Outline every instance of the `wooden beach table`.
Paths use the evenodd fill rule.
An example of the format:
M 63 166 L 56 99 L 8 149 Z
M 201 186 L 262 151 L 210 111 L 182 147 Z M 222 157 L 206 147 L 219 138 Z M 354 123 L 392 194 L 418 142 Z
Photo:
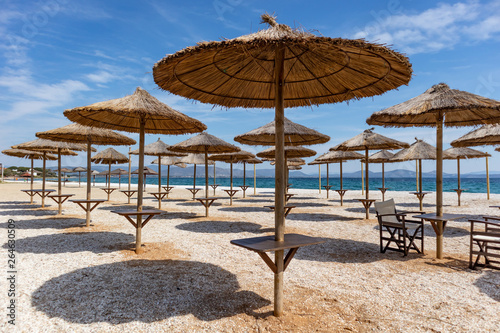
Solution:
M 128 204 L 130 204 L 130 200 L 133 195 L 138 191 L 136 190 L 120 190 L 120 192 L 124 193 L 128 198 Z
M 108 200 L 109 202 L 110 197 L 110 194 L 116 190 L 118 189 L 116 188 L 109 188 L 105 187 L 107 188 L 99 188 L 102 190 L 107 194 L 108 198 L 107 202 Z
M 141 230 L 154 216 L 159 215 L 166 212 L 161 210 L 149 209 L 150 210 L 145 210 L 139 211 L 135 210 L 113 211 L 110 212 L 123 216 L 137 229 L 139 228 L 138 223 L 130 217 L 135 216 L 136 220 L 137 220 L 139 216 L 146 216 L 146 218 L 140 224 Z M 138 253 L 142 252 L 140 249 Z
M 284 208 L 284 216 L 287 217 L 287 216 L 293 208 L 296 208 L 296 206 L 292 205 L 285 205 Z M 270 210 L 275 210 L 275 205 L 270 205 L 272 206 L 264 206 L 266 207 L 272 209 Z
M 196 198 L 196 200 L 200 202 L 206 209 L 206 215 L 204 216 L 208 217 L 209 216 L 208 209 L 214 202 L 215 200 L 220 199 L 217 197 L 206 197 L 202 198 Z
M 44 189 L 46 190 L 40 189 L 35 189 L 31 190 L 22 190 L 21 191 L 26 193 L 32 197 L 36 195 L 38 195 L 43 199 L 47 197 L 50 193 L 55 192 L 55 190 L 51 189 Z M 45 207 L 44 201 L 42 199 L 42 208 Z
M 55 194 L 49 194 L 48 197 L 49 197 L 55 201 L 58 205 L 58 214 L 62 214 L 62 212 L 61 208 L 63 203 L 69 198 L 75 195 L 73 194 L 59 194 L 61 195 Z
M 343 206 L 343 198 L 345 194 L 348 190 L 349 189 L 337 189 L 339 190 L 334 190 L 339 194 L 340 198 L 341 206 Z
M 211 184 L 210 187 L 212 187 L 214 192 L 214 196 L 215 194 L 216 188 L 220 186 L 220 184 Z
M 243 198 L 245 198 L 245 194 L 246 190 L 251 186 L 244 185 L 246 186 L 240 186 L 241 190 L 242 188 L 243 194 Z
M 30 196 L 30 200 L 33 205 L 33 198 L 36 194 L 35 190 L 28 189 L 26 190 L 20 190 L 23 192 L 29 195 Z
M 77 200 L 70 200 L 70 202 L 73 202 L 79 205 L 85 212 L 89 212 L 89 213 L 93 210 L 100 204 L 107 201 L 104 199 L 93 199 L 87 200 L 83 199 L 79 199 Z M 89 222 L 91 221 L 87 221 L 87 225 L 85 226 L 89 227 Z
M 329 193 L 330 189 L 334 186 L 330 185 L 325 185 L 322 187 L 324 187 L 327 193 L 327 200 L 329 197 Z
M 437 216 L 436 213 L 427 213 L 429 214 L 416 215 L 412 217 L 415 218 L 422 219 L 430 222 L 436 234 L 436 258 L 441 259 L 443 258 L 443 236 L 444 230 L 446 226 L 447 221 L 451 220 L 458 219 L 465 217 L 464 215 L 456 214 L 447 214 L 445 213 L 441 216 Z
M 369 219 L 369 209 L 372 204 L 372 203 L 376 201 L 376 199 L 355 199 L 362 203 L 364 207 L 366 212 L 365 219 Z
M 452 189 L 457 193 L 458 199 L 458 206 L 461 206 L 461 196 L 462 192 L 467 191 L 467 189 L 463 189 L 461 188 L 459 189 Z
M 377 188 L 381 191 L 382 195 L 382 201 L 385 201 L 385 195 L 386 191 L 390 188 L 382 187 L 381 188 Z
M 285 202 L 288 202 L 291 197 L 295 196 L 295 194 L 291 193 L 285 193 Z
M 230 205 L 232 205 L 232 201 L 233 197 L 239 190 L 236 190 L 232 189 L 234 190 L 228 189 L 230 190 L 223 190 L 229 195 L 230 199 Z
M 423 200 L 426 194 L 433 193 L 431 192 L 424 192 L 420 191 L 418 192 L 410 192 L 410 193 L 415 195 L 418 198 L 420 206 L 420 210 L 423 210 Z
M 158 201 L 158 209 L 161 209 L 161 202 L 165 197 L 168 193 L 169 192 L 149 192 L 149 194 L 153 195 Z
M 167 194 L 167 198 L 168 200 L 168 196 L 171 192 L 174 187 L 172 186 L 162 186 L 162 187 Z
M 187 190 L 188 190 L 192 193 L 193 197 L 192 200 L 195 200 L 195 197 L 197 193 L 202 189 L 200 188 L 187 188 Z
M 267 254 L 266 252 L 270 252 L 282 250 L 289 250 L 284 259 L 284 271 L 287 267 L 297 251 L 300 247 L 324 243 L 326 241 L 319 238 L 296 234 L 284 234 L 284 241 L 276 241 L 274 236 L 266 236 L 242 239 L 232 240 L 230 242 L 231 244 L 239 246 L 255 252 L 260 256 L 272 271 L 276 274 L 277 272 L 277 266 Z

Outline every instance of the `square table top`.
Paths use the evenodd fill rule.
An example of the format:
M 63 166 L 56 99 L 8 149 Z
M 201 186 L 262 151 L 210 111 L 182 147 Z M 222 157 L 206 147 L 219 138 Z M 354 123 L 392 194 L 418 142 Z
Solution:
M 88 199 L 90 200 L 82 199 L 74 199 L 69 201 L 73 202 L 88 203 L 104 202 L 108 200 L 104 199 Z
M 40 192 L 55 192 L 55 190 L 53 189 L 44 189 L 46 190 L 40 189 L 32 189 L 34 190 L 29 189 L 27 190 L 20 190 L 23 191 L 27 192 L 25 191 Z
M 297 234 L 284 234 L 284 241 L 276 241 L 274 236 L 265 236 L 241 239 L 233 240 L 230 243 L 251 250 L 258 252 L 265 252 L 283 250 L 293 248 L 297 248 L 303 246 L 319 244 L 326 241 L 320 238 Z
M 441 215 L 443 216 L 439 216 L 438 217 L 436 213 L 428 213 L 426 214 L 416 215 L 412 217 L 414 218 L 418 218 L 430 220 L 435 221 L 445 221 L 462 218 L 466 216 L 459 214 L 451 214 L 445 213 Z
M 159 210 L 152 209 L 148 210 L 144 210 L 140 212 L 139 212 L 136 210 L 130 210 L 116 211 L 112 211 L 110 212 L 115 213 L 121 215 L 157 215 L 163 213 L 165 213 L 165 211 Z

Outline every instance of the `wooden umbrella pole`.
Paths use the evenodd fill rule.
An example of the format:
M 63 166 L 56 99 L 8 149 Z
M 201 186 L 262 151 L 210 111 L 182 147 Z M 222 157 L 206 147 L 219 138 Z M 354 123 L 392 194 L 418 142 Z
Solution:
M 340 163 L 340 189 L 342 193 L 343 187 L 343 171 L 342 167 L 343 168 L 342 164 L 343 162 L 341 158 Z M 343 195 L 341 195 L 341 206 L 343 206 Z
M 458 193 L 457 191 L 458 199 L 458 206 L 462 205 L 461 204 L 460 199 L 461 192 L 460 194 L 461 189 L 460 174 L 460 158 L 457 158 L 457 177 Z
M 161 157 L 162 156 L 158 155 L 158 162 L 159 160 L 158 167 L 158 193 L 161 193 Z M 161 194 L 159 194 L 158 204 L 158 208 L 161 209 Z
M 195 162 L 194 167 L 193 183 L 193 191 L 196 187 L 196 166 L 197 166 Z M 193 201 L 194 199 L 194 194 L 193 196 Z
M 139 148 L 139 159 L 138 182 L 137 210 L 137 211 L 142 213 L 143 199 L 143 183 L 144 161 L 144 152 L 145 130 L 145 122 L 144 118 L 141 118 L 140 123 Z M 136 241 L 136 254 L 142 253 L 141 243 L 142 241 L 142 216 L 137 214 Z
M 110 196 L 111 180 L 111 162 L 109 162 L 108 175 L 108 186 L 107 201 L 110 201 Z
M 369 199 L 369 171 L 368 154 L 368 148 L 366 148 L 365 151 L 365 171 L 366 177 L 365 175 L 366 185 L 366 191 L 365 198 L 368 199 Z
M 247 186 L 246 185 L 246 163 L 247 162 L 243 161 L 244 168 L 243 177 L 243 187 Z M 243 191 L 243 198 L 245 198 L 245 192 L 247 191 Z
M 364 174 L 363 161 L 361 161 L 361 180 L 362 186 L 361 191 L 362 189 L 362 195 L 364 195 L 364 187 L 365 189 L 364 180 Z
M 385 188 L 385 173 L 384 162 L 382 162 L 382 188 Z
M 321 194 L 321 164 L 318 164 L 319 181 L 319 194 Z
M 61 181 L 61 148 L 58 148 L 58 195 L 60 195 L 62 194 Z M 58 214 L 61 215 L 62 213 L 62 204 L 61 200 L 58 200 Z
M 286 154 L 285 152 L 284 159 L 283 168 L 284 178 L 285 176 L 284 183 L 284 192 L 282 193 L 286 194 L 288 191 L 288 182 L 289 184 L 288 177 L 288 171 L 289 173 L 288 167 L 288 163 Z
M 329 197 L 329 192 L 328 188 L 329 184 L 329 163 L 326 163 L 326 167 L 327 179 L 327 190 L 326 188 L 327 196 L 327 200 Z
M 88 137 L 87 142 L 87 170 L 91 170 L 91 141 L 90 137 Z M 86 199 L 88 202 L 91 198 L 91 176 L 90 172 L 87 172 L 87 188 Z M 86 205 L 86 227 L 90 227 L 90 204 L 89 201 Z
M 254 195 L 256 195 L 256 164 L 253 165 L 254 171 Z
M 169 181 L 170 169 L 170 165 L 167 165 L 167 190 L 169 187 Z M 167 191 L 167 199 L 169 195 L 169 191 Z
M 437 216 L 442 216 L 443 189 L 443 127 L 443 114 L 440 112 L 437 117 L 436 124 L 437 130 L 436 151 L 437 155 L 436 164 L 436 212 Z M 442 241 L 442 235 L 441 237 L 441 243 Z M 439 252 L 439 249 L 436 251 Z
M 231 159 L 230 164 L 230 188 L 232 194 L 233 186 L 233 163 Z M 234 196 L 230 195 L 230 205 L 232 205 L 232 197 Z
M 284 84 L 284 67 L 285 47 L 283 43 L 276 47 L 274 72 L 275 80 L 275 125 L 276 129 L 275 136 L 275 159 L 276 163 L 275 172 L 275 241 L 284 241 L 284 195 L 286 186 L 285 182 L 284 167 L 285 158 L 284 149 L 284 96 L 283 92 Z M 284 263 L 284 250 L 279 250 L 275 252 L 275 260 L 276 270 L 274 278 L 274 315 L 278 317 L 283 315 Z
M 131 147 L 129 147 L 129 158 L 128 175 L 128 189 L 130 192 L 131 186 Z M 130 198 L 129 196 L 129 202 L 127 203 L 130 203 Z
M 215 191 L 216 191 L 215 187 L 216 181 L 216 169 L 215 162 L 216 164 L 215 160 L 213 165 L 214 171 L 214 175 L 213 179 L 214 189 L 213 187 L 214 193 L 214 197 L 215 195 Z
M 486 156 L 486 174 L 487 190 L 487 200 L 490 200 L 490 182 L 489 175 L 488 160 L 488 156 Z
M 31 159 L 31 174 L 30 189 L 33 190 L 33 184 L 34 178 L 33 180 L 34 166 L 34 158 L 32 154 Z M 31 195 L 30 198 L 30 203 L 33 204 L 33 195 Z
M 43 164 L 42 179 L 43 177 L 42 184 L 42 191 L 45 191 L 45 185 L 46 161 L 46 152 L 43 152 Z M 45 207 L 45 203 L 44 201 L 45 197 L 43 194 L 41 199 L 42 207 L 42 208 Z
M 416 165 L 415 163 L 416 169 L 416 190 L 417 192 L 421 191 L 421 188 L 419 186 L 419 179 L 418 164 L 419 164 L 417 159 L 416 161 Z
M 208 198 L 208 157 L 208 146 L 205 146 L 205 198 Z M 206 217 L 210 216 L 209 215 L 209 212 L 208 201 L 207 201 L 205 206 L 206 210 Z
M 422 184 L 423 180 L 422 175 L 422 161 L 420 158 L 417 162 L 418 166 L 418 176 L 419 174 L 418 183 L 418 187 L 420 190 L 420 192 L 423 192 L 423 188 Z M 423 209 L 423 196 L 421 196 L 420 203 L 420 211 L 424 210 Z

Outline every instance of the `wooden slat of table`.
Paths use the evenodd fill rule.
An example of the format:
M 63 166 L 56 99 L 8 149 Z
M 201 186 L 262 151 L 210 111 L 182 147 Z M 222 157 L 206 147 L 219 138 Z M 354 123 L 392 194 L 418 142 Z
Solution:
M 296 248 L 304 246 L 319 244 L 325 242 L 325 241 L 319 238 L 304 235 L 296 234 L 284 234 L 284 241 L 276 241 L 274 236 L 265 236 L 233 240 L 230 243 L 238 246 L 243 247 L 256 252 L 265 252 L 283 250 L 292 248 Z

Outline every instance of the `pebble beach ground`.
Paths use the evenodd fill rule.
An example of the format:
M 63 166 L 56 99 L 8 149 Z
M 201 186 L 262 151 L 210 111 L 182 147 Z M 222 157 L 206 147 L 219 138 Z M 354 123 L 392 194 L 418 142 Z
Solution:
M 152 219 L 143 230 L 144 253 L 137 255 L 134 251 L 135 227 L 111 210 L 134 209 L 135 195 L 129 206 L 125 195 L 117 191 L 111 194 L 111 201 L 103 203 L 92 212 L 92 225 L 86 228 L 84 211 L 71 201 L 63 204 L 63 215 L 57 215 L 57 205 L 48 198 L 46 208 L 41 208 L 39 197 L 32 206 L 28 196 L 19 190 L 30 188 L 26 183 L 0 183 L 0 224 L 2 228 L 3 277 L 7 275 L 9 218 L 15 223 L 16 261 L 15 298 L 8 297 L 9 280 L 1 278 L 2 309 L 7 315 L 10 299 L 16 299 L 15 326 L 8 323 L 8 317 L 4 315 L 0 327 L 5 332 L 328 332 L 356 331 L 395 332 L 500 332 L 500 271 L 486 268 L 471 271 L 468 266 L 470 219 L 488 215 L 500 215 L 500 210 L 488 206 L 500 204 L 500 195 L 492 194 L 488 201 L 485 194 L 462 193 L 462 206 L 458 207 L 456 193 L 444 193 L 444 212 L 464 214 L 465 218 L 449 222 L 445 231 L 443 259 L 435 259 L 435 234 L 429 223 L 425 227 L 425 254 L 410 253 L 406 258 L 399 252 L 380 253 L 378 226 L 373 209 L 368 220 L 364 219 L 364 210 L 356 198 L 362 198 L 361 191 L 348 191 L 342 207 L 336 192 L 330 192 L 327 200 L 325 191 L 290 189 L 294 195 L 288 202 L 296 206 L 286 220 L 286 232 L 324 238 L 323 244 L 300 248 L 285 272 L 284 316 L 277 318 L 273 316 L 273 273 L 257 254 L 230 244 L 230 240 L 274 234 L 274 213 L 265 206 L 273 204 L 273 189 L 248 189 L 246 199 L 238 192 L 231 206 L 226 193 L 217 188 L 216 195 L 219 199 L 210 208 L 210 217 L 204 217 L 204 208 L 184 186 L 177 186 L 162 204 L 164 213 Z M 410 193 L 388 191 L 385 198 L 394 198 L 398 210 L 418 210 L 418 200 Z M 85 185 L 69 184 L 62 190 L 78 199 L 85 199 Z M 434 212 L 435 194 L 428 194 L 424 200 L 424 211 Z M 151 194 L 145 194 L 144 206 L 157 209 L 157 202 Z M 92 197 L 106 199 L 106 194 L 96 186 L 92 190 Z M 377 190 L 369 192 L 372 198 L 380 200 L 382 195 Z M 56 189 L 56 184 L 50 182 L 46 188 Z M 152 185 L 147 191 L 157 191 Z

